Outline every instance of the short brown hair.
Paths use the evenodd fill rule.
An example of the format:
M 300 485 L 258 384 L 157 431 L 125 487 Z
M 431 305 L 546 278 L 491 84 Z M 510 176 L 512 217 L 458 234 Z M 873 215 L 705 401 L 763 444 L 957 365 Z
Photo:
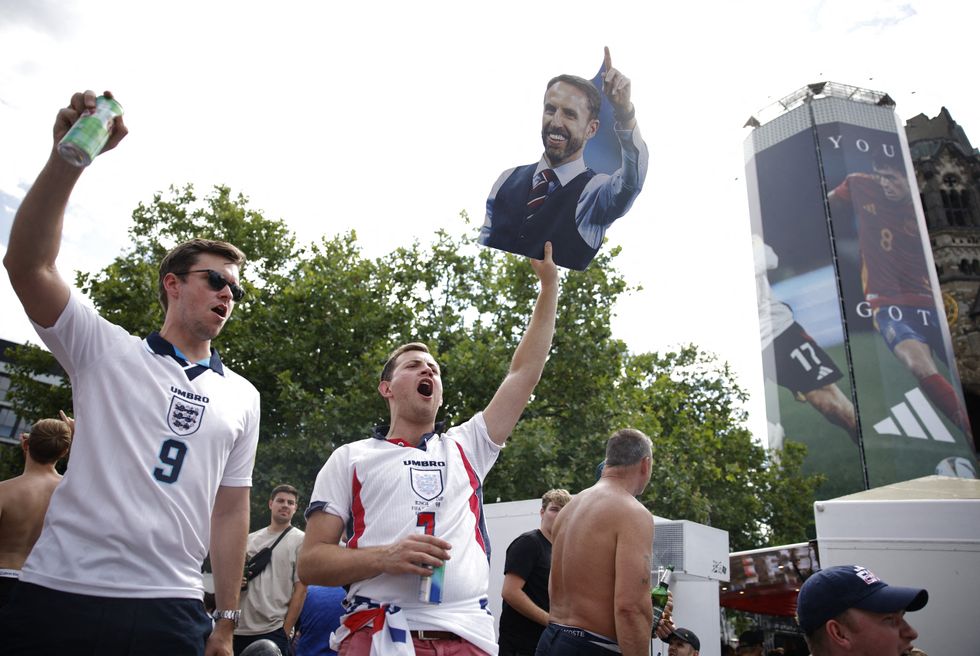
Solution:
M 168 306 L 168 300 L 166 291 L 164 287 L 164 278 L 169 273 L 185 272 L 194 267 L 200 254 L 205 253 L 215 254 L 226 258 L 238 266 L 240 270 L 244 267 L 246 260 L 245 254 L 235 246 L 227 242 L 207 239 L 195 238 L 186 241 L 173 248 L 161 261 L 159 269 L 158 288 L 159 300 L 166 313 Z
M 607 442 L 605 461 L 606 467 L 623 466 L 630 466 L 638 463 L 644 458 L 652 455 L 652 444 L 650 438 L 640 431 L 632 428 L 626 428 L 616 431 Z
M 592 82 L 578 76 L 563 74 L 555 77 L 550 80 L 546 88 L 546 93 L 555 84 L 559 82 L 565 83 L 574 86 L 586 96 L 589 112 L 589 120 L 596 120 L 599 116 L 601 101 L 601 96 L 599 91 Z
M 381 373 L 381 381 L 390 381 L 398 358 L 403 353 L 411 351 L 418 351 L 430 353 L 429 348 L 424 343 L 418 342 L 411 342 L 400 346 L 390 353 Z
M 274 500 L 276 496 L 280 493 L 286 493 L 295 496 L 298 503 L 299 497 L 298 490 L 294 487 L 288 484 L 282 484 L 275 487 L 272 491 L 269 498 L 270 502 Z
M 42 464 L 51 464 L 56 462 L 67 454 L 70 448 L 72 440 L 72 433 L 68 424 L 60 419 L 41 419 L 32 426 L 27 442 L 28 450 L 31 458 L 35 461 Z
M 551 489 L 542 496 L 542 510 L 547 509 L 549 505 L 553 503 L 562 508 L 571 501 L 571 495 L 566 489 Z

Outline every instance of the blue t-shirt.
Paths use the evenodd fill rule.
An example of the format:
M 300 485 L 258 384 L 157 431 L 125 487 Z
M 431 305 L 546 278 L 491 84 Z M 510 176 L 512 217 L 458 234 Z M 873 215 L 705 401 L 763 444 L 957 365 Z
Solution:
M 329 587 L 309 585 L 297 626 L 300 635 L 295 646 L 297 656 L 324 656 L 337 654 L 330 647 L 330 635 L 340 625 L 340 619 L 345 611 L 342 604 L 347 592 L 341 587 Z

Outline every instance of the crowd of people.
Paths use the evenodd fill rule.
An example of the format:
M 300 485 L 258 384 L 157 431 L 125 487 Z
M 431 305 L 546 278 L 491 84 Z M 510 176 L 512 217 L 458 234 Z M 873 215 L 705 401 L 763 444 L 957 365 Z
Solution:
M 65 209 L 82 171 L 53 151 L 16 213 L 4 262 L 12 285 L 39 335 L 72 380 L 74 419 L 41 420 L 24 439 L 25 474 L 0 485 L 0 627 L 5 655 L 268 654 L 484 654 L 648 654 L 652 635 L 669 643 L 669 656 L 697 656 L 701 643 L 692 629 L 673 626 L 670 604 L 655 627 L 650 599 L 654 519 L 637 499 L 651 479 L 651 439 L 636 429 L 618 430 L 607 442 L 604 467 L 594 486 L 575 494 L 552 489 L 542 499 L 540 528 L 517 538 L 507 552 L 499 644 L 489 608 L 489 543 L 481 488 L 543 374 L 555 330 L 559 277 L 549 240 L 529 262 L 540 283 L 537 299 L 506 376 L 484 409 L 452 428 L 435 421 L 444 396 L 440 364 L 423 342 L 396 347 L 381 370 L 377 390 L 388 406 L 390 421 L 368 437 L 335 448 L 315 480 L 305 512 L 306 532 L 291 525 L 301 500 L 298 488 L 282 484 L 269 493 L 269 525 L 249 535 L 249 495 L 259 430 L 259 395 L 254 386 L 224 365 L 213 343 L 245 294 L 240 283 L 246 255 L 228 242 L 200 238 L 176 245 L 159 264 L 158 293 L 165 317 L 159 330 L 141 338 L 130 335 L 83 303 L 56 269 Z M 835 568 L 814 577 L 800 591 L 801 623 L 816 653 L 836 654 L 867 626 L 880 635 L 890 630 L 876 618 L 890 613 L 902 638 L 915 639 L 900 614 L 924 606 L 927 594 L 889 587 L 865 570 L 839 573 Z M 54 145 L 83 114 L 95 109 L 95 93 L 76 93 L 55 118 Z M 636 126 L 627 79 L 610 66 L 605 79 L 623 122 Z M 568 161 L 581 156 L 582 144 L 570 152 L 561 113 L 546 105 L 555 125 L 545 132 L 546 146 Z M 574 102 L 575 87 L 564 78 L 549 85 L 549 103 Z M 213 608 L 206 612 L 201 567 L 210 558 Z M 114 149 L 128 133 L 122 117 L 117 117 L 105 150 Z M 62 479 L 53 467 L 71 446 L 71 465 Z M 849 591 L 863 582 L 866 594 L 829 594 L 824 587 Z

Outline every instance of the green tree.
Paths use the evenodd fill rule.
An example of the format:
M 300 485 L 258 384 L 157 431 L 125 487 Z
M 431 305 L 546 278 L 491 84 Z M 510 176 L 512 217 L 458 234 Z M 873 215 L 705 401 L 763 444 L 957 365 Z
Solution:
M 643 354 L 629 358 L 620 423 L 638 428 L 650 435 L 654 445 L 654 465 L 651 481 L 642 499 L 654 513 L 668 517 L 681 517 L 729 531 L 731 547 L 736 550 L 746 543 L 752 544 L 760 536 L 761 506 L 759 483 L 765 461 L 764 450 L 752 442 L 751 435 L 744 425 L 744 412 L 738 408 L 745 396 L 734 383 L 726 366 L 718 368 L 712 357 L 702 353 L 695 346 L 687 346 L 675 352 Z
M 780 545 L 801 542 L 816 537 L 814 515 L 812 509 L 818 488 L 826 478 L 823 474 L 807 475 L 803 474 L 803 462 L 806 456 L 807 448 L 805 444 L 788 440 L 774 459 L 773 466 L 768 469 L 766 478 L 767 492 L 763 498 L 768 527 L 768 545 Z
M 424 341 L 443 365 L 445 396 L 440 418 L 455 424 L 485 407 L 505 375 L 512 355 L 524 332 L 537 294 L 537 279 L 525 259 L 476 246 L 468 218 L 463 213 L 459 234 L 441 230 L 427 246 L 414 243 L 375 259 L 364 257 L 352 231 L 301 248 L 281 221 L 269 220 L 225 187 L 217 187 L 201 199 L 190 186 L 172 189 L 134 210 L 130 247 L 100 272 L 77 274 L 78 285 L 105 317 L 140 336 L 160 327 L 163 318 L 157 298 L 157 264 L 172 245 L 197 235 L 235 242 L 250 256 L 242 277 L 247 293 L 216 343 L 224 362 L 255 384 L 262 398 L 262 425 L 253 482 L 253 528 L 267 522 L 266 494 L 276 484 L 289 482 L 307 498 L 320 467 L 336 446 L 368 435 L 373 426 L 387 421 L 387 410 L 377 391 L 380 370 L 391 348 L 408 341 Z M 484 487 L 487 501 L 537 497 L 549 487 L 566 487 L 574 492 L 591 485 L 608 436 L 617 428 L 634 425 L 654 438 L 655 481 L 642 500 L 658 515 L 691 519 L 730 531 L 733 549 L 756 546 L 769 535 L 798 534 L 793 512 L 810 514 L 800 499 L 809 488 L 801 482 L 797 452 L 771 463 L 745 427 L 744 392 L 734 384 L 730 370 L 691 345 L 674 352 L 633 354 L 609 332 L 616 301 L 633 290 L 614 267 L 618 249 L 606 249 L 585 272 L 564 272 L 554 345 L 541 382 Z M 41 410 L 67 402 L 67 388 L 51 390 L 51 398 L 22 378 L 15 384 L 18 409 Z M 36 354 L 21 364 L 35 372 L 43 365 Z
M 53 356 L 47 351 L 30 344 L 11 347 L 6 354 L 12 359 L 8 371 L 11 381 L 7 397 L 18 416 L 28 418 L 29 424 L 41 418 L 57 418 L 61 410 L 72 415 L 71 389 L 68 378 Z M 0 448 L 0 481 L 22 474 L 24 463 L 22 450 L 18 448 Z M 64 461 L 58 465 L 60 470 L 64 471 Z

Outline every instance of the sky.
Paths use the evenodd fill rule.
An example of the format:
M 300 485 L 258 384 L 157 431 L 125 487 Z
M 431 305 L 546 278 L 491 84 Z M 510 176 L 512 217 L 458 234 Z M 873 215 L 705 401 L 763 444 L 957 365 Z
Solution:
M 608 230 L 608 246 L 623 246 L 615 265 L 630 284 L 643 288 L 619 300 L 612 333 L 634 352 L 663 351 L 691 342 L 730 364 L 738 383 L 749 392 L 749 427 L 759 439 L 766 433 L 743 150 L 747 118 L 808 83 L 827 80 L 888 92 L 903 120 L 947 106 L 954 119 L 980 142 L 980 105 L 971 72 L 980 6 L 949 0 L 898 2 L 886 0 L 755 0 L 689 3 L 592 2 L 534 3 L 393 2 L 355 3 L 173 0 L 157 4 L 100 0 L 0 0 L 0 253 L 5 252 L 14 212 L 48 155 L 54 116 L 77 89 L 112 90 L 125 109 L 129 137 L 84 173 L 68 208 L 59 266 L 63 272 L 100 270 L 125 248 L 132 210 L 169 186 L 191 183 L 203 194 L 215 184 L 228 185 L 269 218 L 283 219 L 303 244 L 354 229 L 366 256 L 377 257 L 415 240 L 427 244 L 438 229 L 464 230 L 458 213 L 468 212 L 474 232 L 482 221 L 487 193 L 502 170 L 539 159 L 541 100 L 547 80 L 561 72 L 593 77 L 608 45 L 614 66 L 631 79 L 637 121 L 651 156 L 646 182 L 630 213 Z M 39 342 L 4 276 L 0 275 L 0 339 Z

